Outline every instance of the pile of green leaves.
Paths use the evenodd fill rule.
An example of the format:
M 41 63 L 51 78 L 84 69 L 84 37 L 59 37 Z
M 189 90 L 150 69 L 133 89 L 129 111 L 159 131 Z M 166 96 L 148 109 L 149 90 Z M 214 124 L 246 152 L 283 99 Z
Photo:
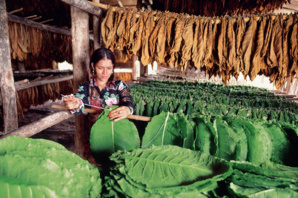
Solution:
M 298 197 L 298 169 L 269 162 L 267 162 L 257 165 L 247 162 L 226 161 L 210 155 L 205 154 L 199 151 L 195 151 L 175 146 L 170 145 L 166 146 L 155 146 L 145 149 L 137 149 L 130 152 L 126 151 L 119 151 L 113 154 L 111 158 L 117 165 L 110 171 L 110 175 L 106 177 L 104 185 L 105 191 L 102 197 L 187 197 L 261 197 Z
M 175 146 L 160 146 L 158 147 L 151 147 L 147 149 L 136 149 L 131 152 L 123 151 L 119 151 L 111 156 L 111 158 L 116 164 L 115 168 L 112 169 L 110 176 L 106 178 L 105 185 L 107 191 L 104 195 L 104 197 L 208 197 L 218 186 L 218 181 L 222 181 L 232 173 L 231 167 L 224 161 L 202 153 Z
M 285 97 L 277 96 L 265 89 L 243 86 L 225 86 L 208 83 L 174 82 L 162 81 L 152 81 L 140 85 L 132 86 L 130 92 L 134 99 L 136 108 L 136 114 L 139 115 L 151 116 L 158 115 L 161 111 L 180 112 L 189 115 L 193 113 L 198 113 L 211 116 L 226 116 L 224 115 L 254 119 L 280 121 L 293 124 L 297 124 L 298 116 L 298 104 L 292 101 L 288 101 Z
M 16 136 L 12 136 L 0 140 L 0 197 L 26 198 L 39 197 L 46 197 L 50 198 L 59 197 L 79 198 L 84 197 L 100 197 L 102 187 L 100 174 L 97 168 L 73 153 L 69 151 L 59 144 L 49 140 L 25 138 Z
M 258 166 L 247 162 L 229 162 L 233 169 L 233 173 L 229 176 L 225 182 L 229 193 L 229 197 L 252 197 L 261 198 L 266 197 L 287 198 L 298 197 L 298 167 L 293 167 L 285 166 L 268 162 L 262 164 Z
M 296 156 L 296 152 L 298 148 L 298 133 L 296 128 L 289 124 L 281 122 L 271 122 L 256 120 L 250 120 L 241 118 L 223 117 L 218 117 L 208 118 L 195 113 L 191 117 L 186 115 L 167 112 L 162 112 L 161 114 L 154 116 L 147 126 L 142 141 L 142 147 L 147 148 L 153 145 L 157 146 L 164 145 L 176 145 L 182 147 L 200 151 L 226 160 L 247 161 L 255 164 L 259 164 L 270 161 L 291 166 L 298 166 L 298 160 Z

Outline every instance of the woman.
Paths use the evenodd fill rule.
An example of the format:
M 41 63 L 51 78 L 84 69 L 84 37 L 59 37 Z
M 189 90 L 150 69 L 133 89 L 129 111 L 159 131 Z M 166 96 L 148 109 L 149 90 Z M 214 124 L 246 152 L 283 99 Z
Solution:
M 78 114 L 83 112 L 84 108 L 104 109 L 106 105 L 110 106 L 115 105 L 119 105 L 119 107 L 113 110 L 109 113 L 109 117 L 115 121 L 125 118 L 133 113 L 134 109 L 133 101 L 130 95 L 128 87 L 126 83 L 120 80 L 114 80 L 114 76 L 115 58 L 113 52 L 109 50 L 104 48 L 100 48 L 95 51 L 92 56 L 90 65 L 91 75 L 91 80 L 80 85 L 77 93 L 73 96 L 64 97 L 63 101 L 66 107 L 71 110 L 72 113 Z
M 106 106 L 119 105 L 116 109 L 110 111 L 108 116 L 114 122 L 122 119 L 133 113 L 134 109 L 133 100 L 130 95 L 128 87 L 126 83 L 120 80 L 114 80 L 114 76 L 115 58 L 113 52 L 108 49 L 102 48 L 95 50 L 91 58 L 90 65 L 91 77 L 90 81 L 85 82 L 80 85 L 77 93 L 73 96 L 69 96 L 62 98 L 65 105 L 71 112 L 75 114 L 79 114 L 83 112 L 85 108 L 91 108 L 100 110 L 106 108 Z M 87 158 L 91 155 L 89 142 L 90 130 L 97 119 L 98 114 L 88 114 L 88 122 L 86 131 L 89 132 L 84 136 L 85 142 L 85 154 Z

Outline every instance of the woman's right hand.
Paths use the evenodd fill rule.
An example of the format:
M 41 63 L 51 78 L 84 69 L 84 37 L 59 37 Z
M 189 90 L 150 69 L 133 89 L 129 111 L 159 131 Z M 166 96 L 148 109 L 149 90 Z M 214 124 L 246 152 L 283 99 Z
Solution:
M 63 102 L 66 108 L 69 109 L 75 109 L 79 108 L 79 99 L 71 95 L 69 96 L 63 97 Z

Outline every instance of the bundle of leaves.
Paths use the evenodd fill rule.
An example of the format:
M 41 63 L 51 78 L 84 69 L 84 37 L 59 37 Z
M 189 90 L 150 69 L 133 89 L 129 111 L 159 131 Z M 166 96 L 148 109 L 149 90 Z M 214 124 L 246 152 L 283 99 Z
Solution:
M 227 178 L 226 182 L 229 194 L 229 197 L 253 197 L 257 198 L 272 197 L 281 197 L 285 198 L 298 197 L 298 168 L 296 167 L 282 166 L 284 165 L 276 164 L 271 162 L 267 162 L 260 165 L 256 165 L 248 162 L 230 162 L 230 164 L 233 168 L 233 174 Z
M 95 158 L 99 163 L 103 163 L 111 154 L 119 150 L 132 150 L 140 147 L 140 140 L 137 128 L 132 122 L 127 119 L 123 119 L 116 122 L 113 122 L 108 116 L 110 110 L 106 110 L 102 112 L 95 124 L 92 126 L 90 134 L 90 147 L 93 154 Z M 117 107 L 112 107 L 115 108 Z
M 157 146 L 164 145 L 176 145 L 182 147 L 200 151 L 226 160 L 248 161 L 257 164 L 261 164 L 268 161 L 291 166 L 297 166 L 298 162 L 295 151 L 298 149 L 298 133 L 296 128 L 289 124 L 276 122 L 269 122 L 257 120 L 251 120 L 239 118 L 225 117 L 208 117 L 195 114 L 191 117 L 179 114 L 161 112 L 158 116 L 154 116 L 147 126 L 142 141 L 142 147 L 147 148 L 153 145 Z
M 47 197 L 51 198 L 58 197 L 79 197 L 100 197 L 101 190 L 102 188 L 100 174 L 97 168 L 66 149 L 61 145 L 52 141 L 40 139 L 32 139 L 15 136 L 11 136 L 0 140 L 0 197 L 12 197 L 16 198 L 20 197 L 24 198 L 39 197 Z
M 169 145 L 167 146 L 151 147 L 147 149 L 136 149 L 131 152 L 125 151 L 119 151 L 113 154 L 111 158 L 116 164 L 115 168 L 110 172 L 110 176 L 106 177 L 105 186 L 107 190 L 103 197 L 209 197 L 218 186 L 218 182 L 223 180 L 232 173 L 231 167 L 224 161 L 209 155 L 176 146 Z

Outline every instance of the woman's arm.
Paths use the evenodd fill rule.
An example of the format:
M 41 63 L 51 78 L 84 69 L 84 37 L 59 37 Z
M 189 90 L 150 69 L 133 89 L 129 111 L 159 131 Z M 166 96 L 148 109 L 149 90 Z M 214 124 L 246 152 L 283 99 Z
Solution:
M 77 115 L 83 113 L 85 106 L 84 104 L 89 104 L 88 97 L 88 92 L 89 94 L 88 88 L 88 84 L 86 83 L 84 83 L 79 86 L 78 91 L 74 96 L 72 95 L 65 97 L 63 97 L 63 101 L 65 105 L 70 111 L 72 113 Z

